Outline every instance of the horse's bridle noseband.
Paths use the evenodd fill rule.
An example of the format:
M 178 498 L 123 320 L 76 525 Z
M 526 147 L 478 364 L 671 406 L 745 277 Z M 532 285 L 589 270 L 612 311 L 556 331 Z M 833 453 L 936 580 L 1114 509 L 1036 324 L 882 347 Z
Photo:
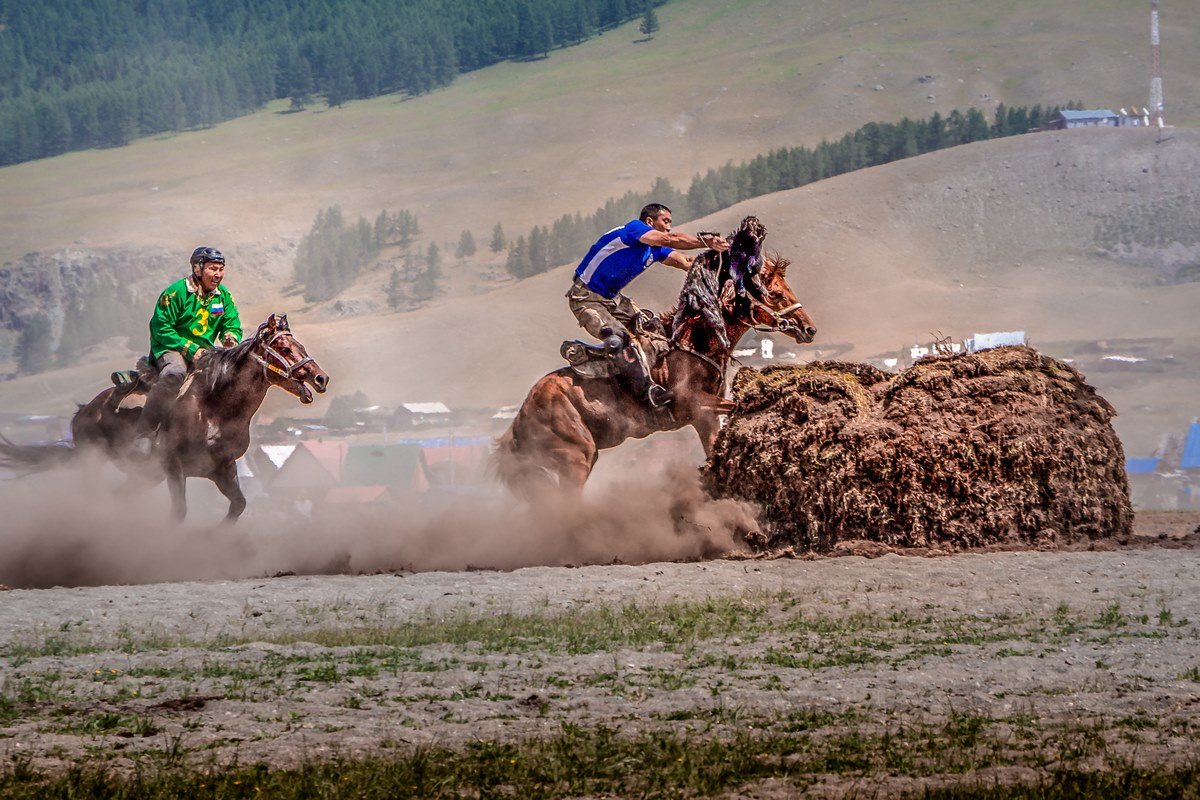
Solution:
M 789 333 L 795 331 L 801 331 L 800 327 L 792 320 L 787 318 L 787 315 L 803 307 L 802 303 L 797 302 L 777 310 L 772 308 L 748 293 L 747 296 L 753 305 L 770 315 L 774 321 L 774 325 L 762 325 L 751 322 L 751 326 L 754 330 L 762 332 L 774 332 Z
M 286 358 L 271 346 L 279 337 L 290 334 L 290 330 L 277 330 L 267 341 L 261 341 L 261 332 L 256 338 L 260 338 L 260 345 L 267 355 L 281 364 L 282 368 L 270 363 L 252 351 L 250 356 L 263 367 L 263 375 L 267 378 L 267 371 L 272 372 L 281 376 L 285 379 L 300 382 L 292 374 L 301 367 L 316 360 L 308 356 L 294 363 L 288 362 Z

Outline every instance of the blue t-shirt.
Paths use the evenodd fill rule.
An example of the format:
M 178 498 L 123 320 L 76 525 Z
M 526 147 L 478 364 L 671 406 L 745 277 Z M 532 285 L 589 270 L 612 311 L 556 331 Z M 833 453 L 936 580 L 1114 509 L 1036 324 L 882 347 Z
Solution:
M 575 276 L 591 290 L 610 300 L 655 261 L 664 261 L 673 251 L 672 247 L 644 245 L 639 238 L 654 228 L 639 220 L 633 220 L 622 226 L 608 231 L 593 245 L 575 271 Z

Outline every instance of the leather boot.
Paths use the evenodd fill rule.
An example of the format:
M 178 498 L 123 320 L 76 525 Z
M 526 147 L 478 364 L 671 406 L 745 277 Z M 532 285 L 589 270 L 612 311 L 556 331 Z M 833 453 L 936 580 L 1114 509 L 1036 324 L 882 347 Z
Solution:
M 636 342 L 632 342 L 616 356 L 622 368 L 622 373 L 626 380 L 628 387 L 636 397 L 647 402 L 654 408 L 660 408 L 670 403 L 674 398 L 674 393 L 653 381 L 646 356 Z
M 138 456 L 149 456 L 153 449 L 154 440 L 161 425 L 168 416 L 179 387 L 178 383 L 167 380 L 160 380 L 151 387 L 147 399 L 135 427 L 135 437 L 131 447 Z

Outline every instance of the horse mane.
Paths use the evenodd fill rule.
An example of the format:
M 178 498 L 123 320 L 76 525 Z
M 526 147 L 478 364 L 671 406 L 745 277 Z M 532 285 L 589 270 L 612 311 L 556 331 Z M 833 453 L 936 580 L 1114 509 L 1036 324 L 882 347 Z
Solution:
M 259 332 L 230 348 L 213 348 L 201 361 L 194 371 L 196 380 L 200 381 L 205 394 L 210 395 L 221 393 L 235 383 L 240 367 L 260 340 L 262 327 Z

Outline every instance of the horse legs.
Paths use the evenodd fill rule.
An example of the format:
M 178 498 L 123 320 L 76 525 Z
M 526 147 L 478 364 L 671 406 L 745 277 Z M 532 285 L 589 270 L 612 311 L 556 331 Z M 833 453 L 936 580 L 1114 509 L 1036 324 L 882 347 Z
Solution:
M 560 492 L 577 498 L 582 492 L 585 484 L 597 460 L 598 452 L 594 445 L 583 446 L 579 443 L 572 443 L 573 446 L 556 448 L 549 456 L 553 464 L 552 470 L 558 477 L 558 487 Z
M 227 465 L 221 467 L 212 474 L 211 478 L 219 490 L 230 502 L 229 510 L 223 522 L 227 524 L 234 524 L 246 508 L 247 502 L 238 482 L 236 462 L 231 460 Z
M 182 522 L 187 512 L 185 490 L 185 477 L 181 469 L 167 469 L 166 479 L 171 499 L 171 518 L 178 522 Z
M 720 417 L 715 413 L 699 412 L 691 422 L 699 437 L 706 459 L 711 457 L 717 436 L 720 430 Z

